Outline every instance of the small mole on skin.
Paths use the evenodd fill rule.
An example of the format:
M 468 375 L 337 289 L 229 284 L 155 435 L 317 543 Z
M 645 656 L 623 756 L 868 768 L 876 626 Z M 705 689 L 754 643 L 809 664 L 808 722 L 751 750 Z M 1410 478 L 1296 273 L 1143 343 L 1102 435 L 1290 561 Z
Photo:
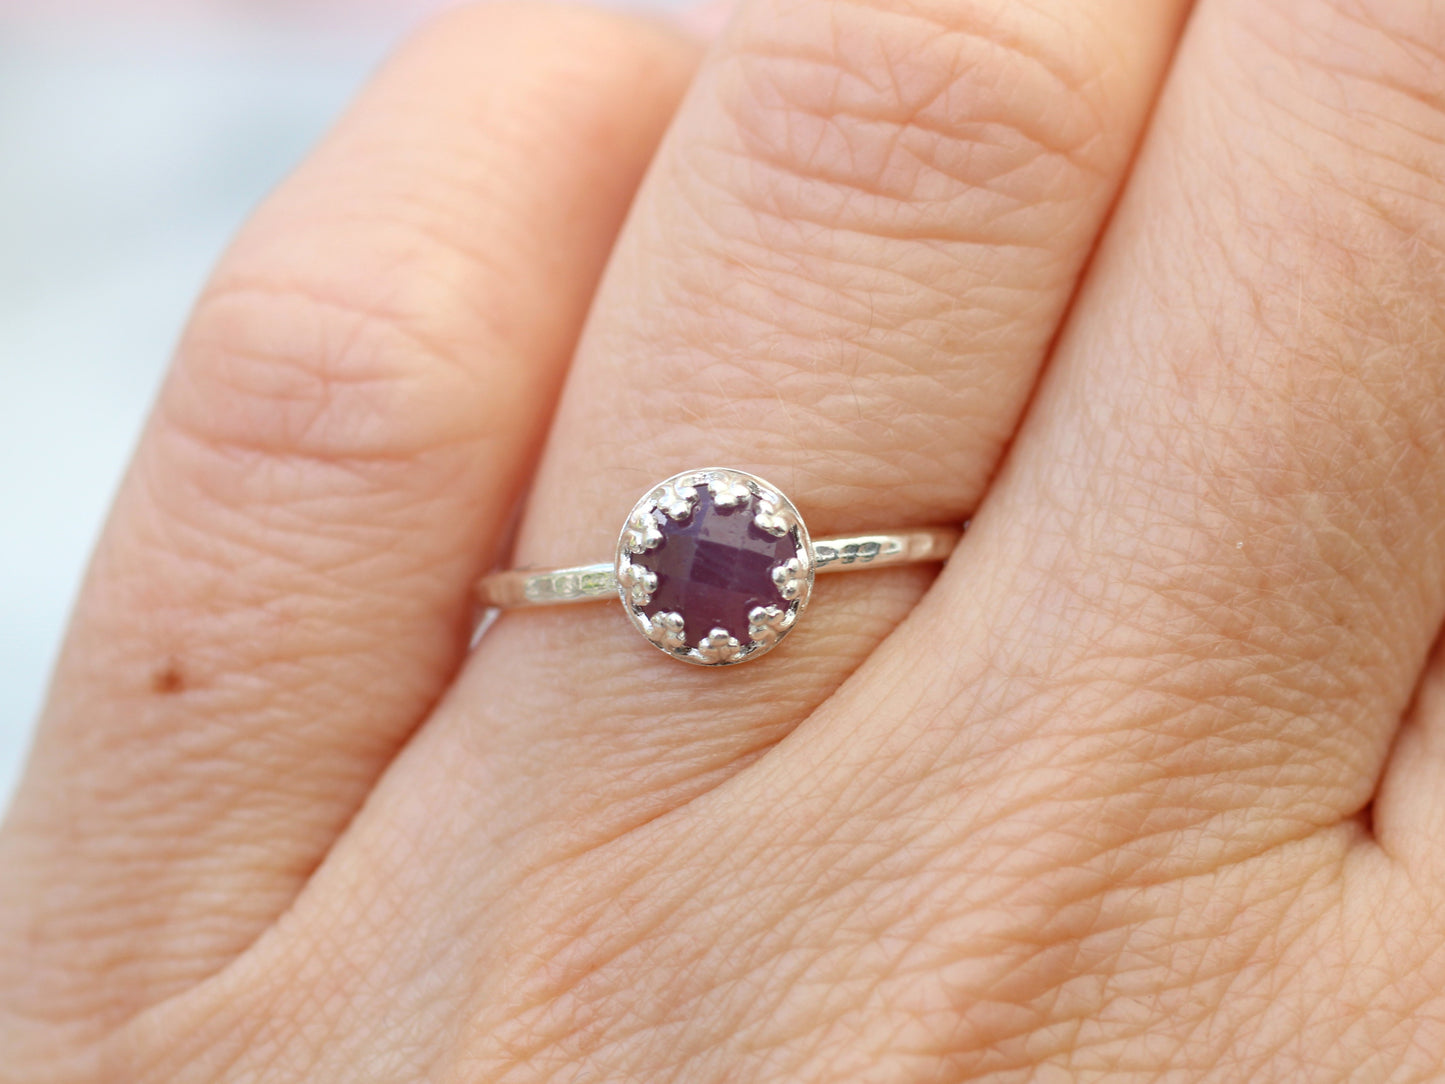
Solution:
M 169 659 L 162 667 L 154 672 L 152 676 L 152 688 L 155 693 L 167 695 L 181 692 L 185 687 L 185 680 L 178 663 L 175 659 Z

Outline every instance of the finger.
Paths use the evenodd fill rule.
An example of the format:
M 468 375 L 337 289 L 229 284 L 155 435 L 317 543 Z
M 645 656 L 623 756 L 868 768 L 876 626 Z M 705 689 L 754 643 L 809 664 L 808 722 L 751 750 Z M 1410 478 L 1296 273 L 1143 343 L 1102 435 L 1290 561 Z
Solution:
M 1416 884 L 1428 893 L 1437 893 L 1436 887 L 1445 881 L 1445 857 L 1440 854 L 1440 838 L 1445 829 L 1445 664 L 1438 647 L 1426 667 L 1415 698 L 1406 715 L 1404 724 L 1391 751 L 1373 806 L 1371 821 L 1374 833 L 1384 850 L 1403 864 Z
M 774 481 L 797 502 L 813 532 L 962 520 L 979 497 L 1011 432 L 1125 167 L 1183 6 L 1140 0 L 1008 4 L 758 3 L 743 10 L 701 72 L 634 210 L 589 323 L 524 519 L 516 562 L 527 565 L 573 564 L 610 555 L 627 510 L 652 484 L 690 466 L 734 463 Z M 914 604 L 933 573 L 915 570 L 820 584 L 804 627 L 769 659 L 715 675 L 676 665 L 635 635 L 614 606 L 506 615 L 479 649 L 443 727 L 485 760 L 501 784 L 487 793 L 488 816 L 536 817 L 536 797 L 554 816 L 604 834 L 687 800 L 768 747 L 825 697 Z
M 232 249 L 200 302 L 98 552 L 75 618 L 30 768 L 7 831 L 2 920 L 34 949 L 6 962 L 20 967 L 41 1011 L 104 1022 L 213 971 L 287 904 L 397 747 L 447 685 L 466 643 L 469 583 L 494 555 L 539 440 L 596 277 L 639 177 L 690 69 L 692 47 L 656 27 L 607 15 L 531 6 L 466 9 L 439 20 L 398 55 L 310 162 L 263 208 Z
M 1003 774 L 1035 837 L 1085 822 L 1099 827 L 1070 860 L 1109 863 L 1126 849 L 1130 883 L 1180 877 L 1247 857 L 1354 818 L 1366 805 L 1445 609 L 1445 386 L 1439 319 L 1445 300 L 1440 254 L 1445 248 L 1445 101 L 1435 59 L 1445 51 L 1445 27 L 1422 7 L 1312 0 L 1214 0 L 1198 10 L 1130 187 L 1028 422 L 964 549 L 912 623 L 869 664 L 900 695 L 849 739 L 884 763 L 900 755 L 928 769 L 908 781 L 945 802 L 962 793 L 981 824 Z M 956 667 L 925 689 L 926 646 L 946 629 Z

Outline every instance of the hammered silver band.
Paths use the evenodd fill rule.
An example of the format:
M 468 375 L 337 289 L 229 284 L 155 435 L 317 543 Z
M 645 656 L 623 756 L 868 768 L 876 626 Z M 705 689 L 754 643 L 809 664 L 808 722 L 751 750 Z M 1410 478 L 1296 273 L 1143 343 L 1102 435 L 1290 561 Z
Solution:
M 930 527 L 812 539 L 798 508 L 782 491 L 756 475 L 735 468 L 707 467 L 681 472 L 655 485 L 636 503 L 622 525 L 612 562 L 552 569 L 517 569 L 495 572 L 478 582 L 477 598 L 485 608 L 504 609 L 619 599 L 630 624 L 656 649 L 677 660 L 701 666 L 730 666 L 763 656 L 792 633 L 811 597 L 815 574 L 921 562 L 946 560 L 963 533 L 960 527 Z
M 503 609 L 557 605 L 616 599 L 619 589 L 613 561 L 594 564 L 546 570 L 521 568 L 495 572 L 482 578 L 477 585 L 478 598 L 482 606 Z M 940 562 L 948 557 L 963 533 L 959 527 L 927 527 L 811 540 L 816 557 L 815 572 L 821 574 L 917 563 Z

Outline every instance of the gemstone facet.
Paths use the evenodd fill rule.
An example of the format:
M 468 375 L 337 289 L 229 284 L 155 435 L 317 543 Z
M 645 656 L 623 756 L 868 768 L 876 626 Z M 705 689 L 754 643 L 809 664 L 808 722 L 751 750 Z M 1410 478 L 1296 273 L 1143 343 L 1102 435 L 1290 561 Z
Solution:
M 813 558 L 805 529 L 792 503 L 761 479 L 740 471 L 715 468 L 678 475 L 657 487 L 631 512 L 619 542 L 616 573 L 620 592 L 630 618 L 655 646 L 677 658 L 703 665 L 730 665 L 769 651 L 790 631 L 812 588 Z

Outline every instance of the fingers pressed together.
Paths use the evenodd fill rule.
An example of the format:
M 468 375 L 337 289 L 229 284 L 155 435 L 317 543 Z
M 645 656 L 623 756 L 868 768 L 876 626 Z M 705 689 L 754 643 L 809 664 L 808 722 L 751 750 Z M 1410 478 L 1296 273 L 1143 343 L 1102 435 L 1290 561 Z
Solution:
M 0 844 L 0 937 L 24 948 L 0 957 L 0 1037 L 86 1081 L 118 1068 L 130 1079 L 821 1081 L 1404 1079 L 1444 1057 L 1445 932 L 1434 918 L 1445 892 L 1445 681 L 1431 660 L 1445 589 L 1445 11 L 1386 0 L 939 0 L 749 0 L 693 72 L 693 46 L 653 26 L 582 11 L 489 7 L 452 14 L 416 39 L 241 237 L 202 299 L 87 582 L 27 780 Z M 821 580 L 805 626 L 765 661 L 718 672 L 679 667 L 635 638 L 613 606 L 504 614 L 463 662 L 470 582 L 500 559 L 524 491 L 514 562 L 547 566 L 605 559 L 626 509 L 655 480 L 708 463 L 755 470 L 789 492 L 815 533 L 974 520 L 949 566 Z

